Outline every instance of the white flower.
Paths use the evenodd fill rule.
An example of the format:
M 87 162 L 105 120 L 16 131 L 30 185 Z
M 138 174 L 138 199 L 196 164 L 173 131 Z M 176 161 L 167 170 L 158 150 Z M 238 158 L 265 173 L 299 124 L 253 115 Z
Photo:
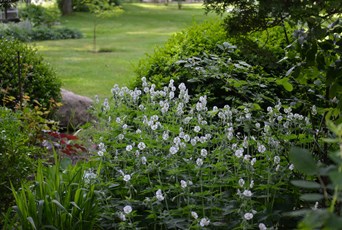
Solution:
M 127 145 L 126 147 L 126 151 L 131 151 L 133 149 L 132 145 Z
M 197 166 L 200 167 L 203 165 L 203 160 L 200 158 L 199 157 L 196 161 Z
M 119 134 L 118 137 L 119 140 L 123 140 L 124 139 L 124 135 L 123 134 Z
M 254 180 L 251 180 L 250 184 L 250 188 L 253 188 L 254 186 Z
M 313 105 L 311 110 L 312 114 L 312 115 L 316 115 L 317 113 L 317 109 L 315 105 Z
M 202 218 L 200 221 L 200 226 L 203 227 L 208 226 L 210 224 L 210 220 L 206 218 Z
M 128 174 L 127 174 L 123 176 L 123 180 L 126 182 L 130 181 L 131 180 L 131 176 Z
M 101 151 L 96 152 L 99 154 L 97 155 L 101 157 L 105 154 L 103 153 L 105 152 Z
M 140 142 L 138 145 L 138 147 L 141 151 L 142 150 L 146 148 L 146 146 L 144 142 Z
M 163 140 L 165 140 L 166 141 L 169 137 L 168 131 L 164 131 L 162 136 Z
M 127 214 L 131 213 L 132 211 L 132 207 L 130 205 L 126 205 L 123 209 L 124 213 Z
M 243 187 L 245 183 L 244 179 L 240 178 L 238 182 L 240 187 Z
M 292 170 L 294 169 L 294 165 L 292 163 L 289 167 L 289 170 L 293 171 Z
M 244 192 L 242 194 L 246 197 L 251 197 L 252 196 L 252 192 L 249 190 L 244 190 Z
M 141 134 L 142 131 L 139 129 L 137 129 L 136 132 L 136 134 Z
M 187 134 L 185 134 L 183 138 L 185 142 L 189 142 L 190 140 L 190 136 Z
M 246 220 L 251 220 L 253 218 L 253 214 L 251 213 L 246 213 L 245 212 L 244 217 Z
M 97 178 L 97 175 L 90 169 L 85 171 L 84 172 L 83 178 L 86 184 L 89 184 L 90 183 Z
M 141 161 L 143 165 L 146 165 L 147 161 L 146 157 L 144 155 L 142 158 L 141 156 Z
M 256 123 L 255 125 L 257 129 L 258 128 L 259 130 L 260 127 L 260 123 Z
M 129 125 L 126 124 L 122 125 L 123 130 L 124 129 L 127 129 L 129 127 L 127 126 Z
M 253 166 L 256 162 L 256 158 L 253 158 L 251 161 L 251 165 Z
M 194 131 L 198 133 L 198 131 L 199 133 L 201 129 L 200 126 L 195 126 L 194 129 Z
M 183 189 L 187 187 L 187 182 L 183 180 L 180 181 L 181 186 Z
M 179 149 L 177 146 L 171 146 L 169 150 L 169 152 L 173 155 L 177 153 Z
M 249 161 L 251 157 L 249 154 L 245 154 L 247 155 L 244 155 L 243 159 L 245 160 L 243 161 Z
M 178 136 L 173 139 L 174 144 L 179 145 L 179 144 L 181 141 L 180 136 L 179 138 Z
M 205 158 L 207 155 L 207 150 L 205 149 L 201 149 L 201 156 Z
M 140 104 L 138 108 L 142 111 L 145 110 L 145 106 L 141 104 Z
M 274 162 L 275 164 L 279 164 L 280 162 L 280 157 L 279 156 L 275 156 L 274 158 Z
M 156 197 L 158 201 L 163 201 L 164 199 L 164 197 L 162 193 L 161 189 L 158 189 L 156 193 Z
M 266 151 L 266 147 L 263 145 L 259 145 L 258 147 L 258 151 L 261 153 L 265 152 Z
M 236 149 L 235 155 L 236 157 L 241 158 L 243 155 L 244 150 L 241 148 L 237 150 Z
M 258 225 L 259 229 L 260 230 L 267 230 L 267 228 L 265 224 L 261 223 Z
M 191 145 L 195 146 L 197 142 L 198 141 L 194 138 L 192 139 L 191 140 Z
M 116 120 L 117 123 L 121 123 L 121 118 L 119 117 L 117 117 Z
M 198 214 L 196 212 L 192 211 L 191 214 L 191 215 L 194 219 L 198 219 Z
M 121 211 L 119 214 L 119 218 L 123 221 L 126 221 L 126 217 Z
M 98 146 L 98 147 L 100 151 L 105 152 L 106 151 L 106 147 L 105 147 L 104 143 L 101 142 Z

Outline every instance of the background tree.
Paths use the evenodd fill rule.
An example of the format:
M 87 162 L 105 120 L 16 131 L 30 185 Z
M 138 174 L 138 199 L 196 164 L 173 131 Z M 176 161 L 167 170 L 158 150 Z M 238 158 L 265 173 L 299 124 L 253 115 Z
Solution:
M 16 3 L 20 0 L 0 0 L 0 10 L 4 10 L 5 20 L 6 22 L 8 18 L 8 14 L 7 10 L 12 7 L 16 5 Z
M 58 4 L 61 11 L 63 15 L 67 15 L 72 13 L 73 11 L 73 7 L 72 7 L 73 5 L 72 0 L 58 0 Z
M 93 26 L 93 51 L 96 52 L 96 31 L 99 21 L 99 19 L 105 17 L 116 16 L 122 13 L 122 8 L 113 3 L 112 4 L 110 0 L 84 0 L 84 3 L 92 14 L 94 15 Z
M 322 23 L 326 20 L 331 18 L 342 12 L 342 1 L 338 0 L 257 0 L 252 1 L 248 0 L 204 0 L 204 4 L 207 11 L 214 11 L 217 13 L 222 14 L 228 11 L 230 12 L 225 21 L 227 31 L 231 34 L 245 34 L 249 32 L 264 30 L 279 25 L 283 25 L 286 21 L 292 24 L 296 24 L 299 22 L 311 24 L 318 20 Z

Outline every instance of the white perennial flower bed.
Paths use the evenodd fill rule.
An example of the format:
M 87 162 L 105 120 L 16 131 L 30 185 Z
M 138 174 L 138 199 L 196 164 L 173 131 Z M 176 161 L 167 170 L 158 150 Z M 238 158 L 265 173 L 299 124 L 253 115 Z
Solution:
M 98 103 L 100 119 L 95 130 L 101 130 L 92 136 L 99 147 L 96 157 L 102 168 L 99 176 L 105 182 L 107 217 L 103 218 L 104 223 L 113 226 L 140 227 L 150 229 L 190 228 L 225 229 L 265 229 L 269 226 L 278 226 L 282 212 L 290 211 L 295 207 L 286 207 L 288 200 L 299 195 L 290 184 L 294 166 L 288 161 L 287 153 L 292 145 L 304 140 L 308 143 L 312 140 L 310 122 L 307 117 L 292 112 L 291 108 L 278 102 L 264 110 L 253 104 L 245 104 L 235 108 L 229 106 L 208 108 L 206 95 L 200 96 L 197 102 L 193 103 L 184 84 L 174 86 L 172 79 L 168 86 L 159 91 L 143 79 L 142 90 L 115 86 L 112 90 L 113 98 Z

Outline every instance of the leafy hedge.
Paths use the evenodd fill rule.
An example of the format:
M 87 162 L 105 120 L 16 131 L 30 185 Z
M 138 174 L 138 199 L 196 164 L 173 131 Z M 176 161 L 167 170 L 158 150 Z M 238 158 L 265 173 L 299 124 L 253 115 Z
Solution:
M 31 101 L 35 100 L 46 108 L 50 108 L 51 100 L 60 101 L 60 91 L 61 83 L 50 66 L 44 62 L 42 56 L 39 55 L 35 49 L 26 44 L 17 41 L 2 39 L 0 39 L 0 50 L 2 51 L 0 54 L 0 86 L 2 90 L 0 93 L 0 102 L 9 107 L 14 107 L 20 100 L 23 95 L 27 95 L 32 99 Z
M 35 27 L 32 27 L 29 22 L 22 22 L 17 24 L 12 23 L 0 25 L 0 39 L 16 39 L 25 42 L 33 41 L 48 40 L 74 39 L 78 39 L 83 37 L 83 34 L 79 30 L 63 27 L 53 27 L 51 28 L 44 25 L 39 26 Z

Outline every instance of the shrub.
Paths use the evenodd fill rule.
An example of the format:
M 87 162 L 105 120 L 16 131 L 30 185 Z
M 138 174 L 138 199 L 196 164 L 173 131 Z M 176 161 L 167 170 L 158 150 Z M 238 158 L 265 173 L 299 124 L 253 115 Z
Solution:
M 20 10 L 20 17 L 25 20 L 29 20 L 32 24 L 34 27 L 39 26 L 46 26 L 50 27 L 54 25 L 58 20 L 60 16 L 60 12 L 57 7 L 53 6 L 54 7 L 45 7 L 41 5 L 29 4 L 28 4 Z
M 12 97 L 16 99 L 5 105 L 13 108 L 18 103 L 23 95 L 29 95 L 32 100 L 31 101 L 35 100 L 46 108 L 50 108 L 51 100 L 58 101 L 60 98 L 60 89 L 61 83 L 55 75 L 55 73 L 49 65 L 44 62 L 42 57 L 37 53 L 35 49 L 26 44 L 16 41 L 1 39 L 0 42 L 0 85 L 2 90 L 0 93 L 0 99 L 3 104 L 5 98 Z M 20 58 L 18 59 L 18 53 Z
M 48 40 L 71 39 L 78 39 L 83 37 L 83 34 L 79 30 L 62 27 L 53 27 L 51 28 L 46 26 L 42 26 L 32 27 L 29 21 L 26 21 L 18 23 L 11 23 L 0 25 L 0 39 L 16 39 L 24 42 L 44 40 Z
M 208 101 L 209 105 L 221 105 L 228 104 L 232 105 L 233 101 L 237 102 L 241 104 L 245 102 L 254 103 L 263 103 L 265 108 L 271 103 L 275 103 L 277 98 L 286 99 L 292 96 L 288 91 L 292 91 L 291 79 L 284 76 L 290 65 L 287 61 L 277 63 L 283 57 L 285 44 L 282 32 L 282 27 L 276 27 L 266 33 L 259 32 L 248 37 L 230 37 L 225 32 L 223 26 L 220 21 L 215 21 L 193 26 L 171 38 L 164 46 L 156 50 L 152 55 L 141 61 L 136 71 L 138 75 L 134 87 L 139 86 L 141 77 L 146 77 L 148 81 L 156 85 L 156 89 L 161 89 L 172 78 L 176 84 L 184 82 L 189 90 L 189 95 L 196 95 L 205 92 L 208 94 Z

